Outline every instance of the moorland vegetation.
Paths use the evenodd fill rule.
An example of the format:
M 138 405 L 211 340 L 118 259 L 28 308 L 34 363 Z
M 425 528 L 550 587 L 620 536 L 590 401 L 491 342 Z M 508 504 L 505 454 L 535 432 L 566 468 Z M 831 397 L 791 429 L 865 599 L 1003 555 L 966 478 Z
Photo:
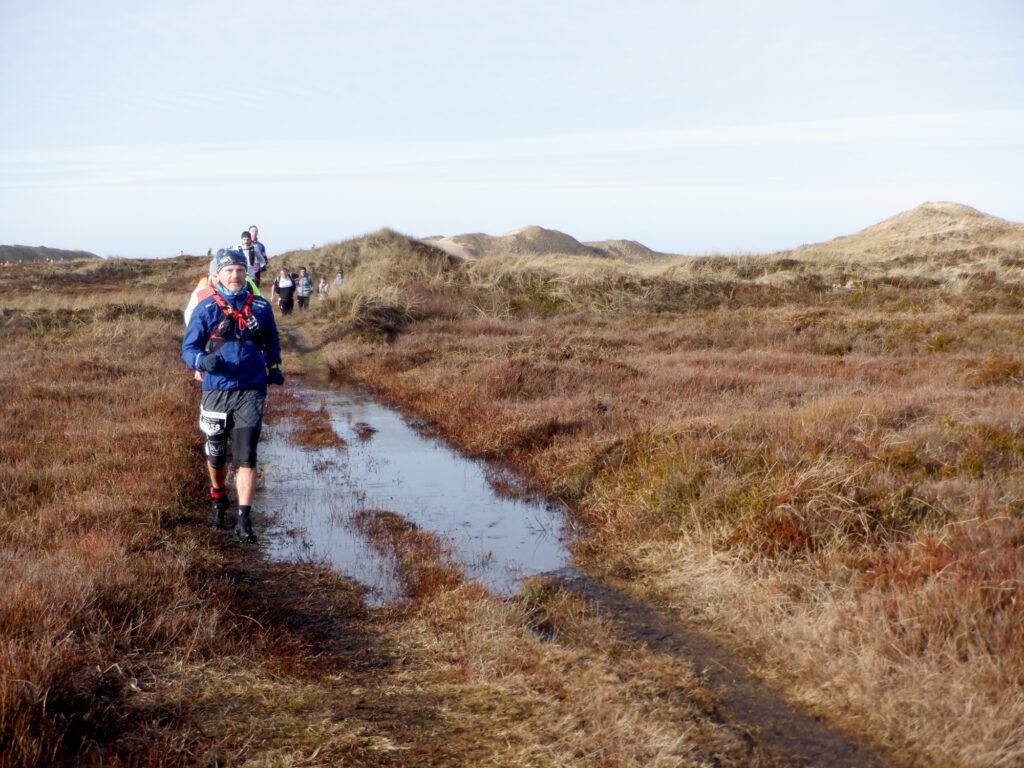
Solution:
M 1024 762 L 1024 429 L 1019 409 L 1024 373 L 1024 227 L 942 202 L 920 207 L 850 237 L 774 255 L 624 259 L 603 253 L 534 253 L 522 243 L 504 253 L 496 237 L 470 256 L 388 231 L 276 258 L 279 264 L 329 276 L 343 266 L 345 284 L 291 324 L 290 368 L 360 383 L 472 454 L 513 468 L 531 490 L 564 501 L 581 529 L 573 554 L 586 571 L 731 647 L 784 697 L 870 747 L 892 765 L 1011 766 Z M 382 513 L 366 524 L 407 552 L 411 603 L 373 611 L 360 605 L 357 587 L 313 564 L 288 567 L 260 562 L 203 529 L 201 474 L 191 384 L 177 358 L 183 286 L 204 270 L 205 259 L 125 260 L 23 266 L 2 273 L 4 356 L 0 381 L 8 427 L 0 447 L 4 513 L 0 528 L 6 588 L 0 595 L 0 733 L 6 767 L 52 764 L 449 765 L 783 765 L 743 738 L 700 680 L 700 660 L 673 659 L 623 639 L 579 600 L 540 578 L 513 601 L 495 600 L 443 567 L 444 549 Z M 277 408 L 302 408 L 283 394 Z

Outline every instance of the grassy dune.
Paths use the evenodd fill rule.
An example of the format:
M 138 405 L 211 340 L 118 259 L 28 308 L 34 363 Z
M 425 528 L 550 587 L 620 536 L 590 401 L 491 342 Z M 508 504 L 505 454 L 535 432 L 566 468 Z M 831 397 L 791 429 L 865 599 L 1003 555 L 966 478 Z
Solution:
M 1009 241 L 940 240 L 865 255 L 856 245 L 765 256 L 660 259 L 647 265 L 580 256 L 486 255 L 468 262 L 388 230 L 278 260 L 328 276 L 345 267 L 343 289 L 287 323 L 318 346 L 317 355 L 289 347 L 284 367 L 359 381 L 402 409 L 430 422 L 468 453 L 505 462 L 537 490 L 565 500 L 582 527 L 576 559 L 610 583 L 717 637 L 788 698 L 873 747 L 893 765 L 1010 766 L 1024 761 L 1024 480 L 1021 247 Z M 314 565 L 285 567 L 259 561 L 202 525 L 204 483 L 192 380 L 178 359 L 181 307 L 205 259 L 119 260 L 23 265 L 2 272 L 0 390 L 7 427 L 0 442 L 0 551 L 7 588 L 0 591 L 0 765 L 468 765 L 604 766 L 784 764 L 745 740 L 699 676 L 700 660 L 679 659 L 628 640 L 578 598 L 538 578 L 511 602 L 492 599 L 446 566 L 445 547 L 380 509 L 359 521 L 380 546 L 398 550 L 412 602 L 378 611 L 361 607 L 356 586 Z M 285 392 L 275 395 L 270 410 L 323 418 Z
M 507 461 L 544 492 L 564 499 L 588 531 L 576 554 L 593 570 L 728 637 L 794 699 L 854 729 L 935 763 L 1009 766 L 1024 759 L 1024 592 L 1022 464 L 1024 444 L 1019 408 L 1022 381 L 1020 252 L 994 247 L 957 252 L 855 260 L 835 255 L 690 259 L 643 269 L 588 258 L 492 258 L 453 268 L 444 256 L 406 255 L 415 268 L 376 291 L 377 264 L 352 263 L 343 326 L 380 332 L 344 336 L 325 350 L 334 373 L 376 387 L 387 400 L 429 419 L 470 453 Z

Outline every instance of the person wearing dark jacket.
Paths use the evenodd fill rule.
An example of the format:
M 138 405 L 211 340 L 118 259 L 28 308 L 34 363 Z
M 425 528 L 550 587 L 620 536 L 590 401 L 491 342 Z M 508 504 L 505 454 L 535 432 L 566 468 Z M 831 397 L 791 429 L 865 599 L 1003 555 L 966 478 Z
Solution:
M 253 238 L 252 234 L 248 230 L 241 233 L 241 242 L 237 249 L 246 256 L 248 277 L 258 286 L 260 285 L 262 273 L 266 268 L 267 261 L 262 244 L 256 243 Z
M 222 527 L 229 504 L 225 486 L 227 478 L 227 445 L 230 436 L 233 463 L 237 471 L 238 514 L 235 528 L 240 540 L 255 543 L 250 517 L 257 462 L 257 451 L 268 384 L 283 385 L 280 343 L 271 305 L 266 299 L 251 292 L 246 281 L 247 267 L 245 255 L 235 250 L 220 250 L 216 258 L 216 291 L 200 301 L 190 316 L 182 344 L 181 357 L 189 367 L 202 373 L 202 392 L 199 425 L 207 439 L 205 450 L 211 483 L 210 494 L 212 500 L 211 527 Z
M 295 276 L 289 273 L 286 268 L 281 268 L 279 276 L 274 281 L 271 292 L 271 302 L 276 297 L 282 315 L 290 315 L 294 306 L 294 297 L 296 290 L 297 284 Z

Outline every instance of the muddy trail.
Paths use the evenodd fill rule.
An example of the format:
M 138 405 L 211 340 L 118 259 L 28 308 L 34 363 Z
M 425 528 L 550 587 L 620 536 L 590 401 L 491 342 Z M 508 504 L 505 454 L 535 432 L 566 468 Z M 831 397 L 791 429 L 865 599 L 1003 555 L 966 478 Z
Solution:
M 888 764 L 864 746 L 832 729 L 825 723 L 796 709 L 765 684 L 751 675 L 738 656 L 697 630 L 672 621 L 653 607 L 602 584 L 585 575 L 570 572 L 552 575 L 553 581 L 566 590 L 583 596 L 615 625 L 622 634 L 649 649 L 679 657 L 694 665 L 700 676 L 717 698 L 717 704 L 710 714 L 737 731 L 750 747 L 751 753 L 763 756 L 769 765 L 804 766 L 827 766 L 843 768 L 884 766 Z
M 702 705 L 704 718 L 732 734 L 734 746 L 717 756 L 710 749 L 712 765 L 870 767 L 890 764 L 870 748 L 788 703 L 782 696 L 750 673 L 740 657 L 697 629 L 674 620 L 659 610 L 607 585 L 567 563 L 538 572 L 558 589 L 584 600 L 591 610 L 602 617 L 621 641 L 642 651 L 666 655 L 693 669 L 710 695 Z M 339 675 L 363 689 L 385 685 L 385 679 L 400 673 L 406 662 L 391 647 L 383 624 L 397 612 L 415 610 L 415 597 L 397 565 L 402 559 L 401 551 L 376 567 L 393 571 L 393 579 L 383 592 L 352 578 L 334 579 L 324 576 L 323 564 L 332 559 L 319 552 L 307 558 L 272 556 L 273 542 L 263 537 L 259 556 L 232 545 L 229 572 L 245 610 L 260 621 L 279 627 L 316 660 L 321 673 Z M 445 764 L 444 750 L 434 742 L 443 739 L 430 711 L 445 704 L 412 696 L 375 699 L 366 695 L 345 704 L 344 716 L 372 722 L 392 739 L 414 745 L 399 764 Z M 328 384 L 308 376 L 291 376 L 284 392 L 302 397 L 290 407 L 321 413 Z M 307 361 L 311 353 L 299 327 L 283 323 L 282 338 Z M 274 493 L 275 476 L 269 468 L 257 493 L 256 506 Z M 507 599 L 514 590 L 507 581 L 496 586 L 478 573 L 475 579 L 489 585 L 491 593 Z M 549 626 L 536 630 L 548 643 L 560 643 L 558 628 Z M 302 540 L 302 534 L 285 524 L 273 536 Z M 418 530 L 422 523 L 402 522 L 400 514 L 388 513 L 393 525 Z M 408 546 L 408 539 L 394 538 L 391 546 Z M 679 721 L 679 732 L 685 732 L 693 723 Z M 315 483 L 319 472 L 308 475 L 306 483 Z M 264 531 L 272 527 L 270 518 L 262 519 Z M 344 564 L 328 563 L 348 572 Z M 352 428 L 365 429 L 365 421 Z

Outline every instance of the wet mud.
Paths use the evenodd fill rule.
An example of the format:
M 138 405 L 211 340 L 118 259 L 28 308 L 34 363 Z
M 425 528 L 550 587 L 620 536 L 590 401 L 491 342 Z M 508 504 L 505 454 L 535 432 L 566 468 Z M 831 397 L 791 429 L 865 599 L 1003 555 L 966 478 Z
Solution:
M 647 604 L 601 584 L 574 569 L 566 569 L 547 576 L 563 590 L 582 596 L 626 636 L 652 650 L 688 660 L 715 695 L 718 705 L 712 716 L 736 730 L 759 757 L 757 764 L 814 768 L 881 768 L 888 764 L 862 744 L 835 731 L 822 721 L 798 710 L 765 684 L 749 674 L 737 656 L 696 630 L 672 621 Z

